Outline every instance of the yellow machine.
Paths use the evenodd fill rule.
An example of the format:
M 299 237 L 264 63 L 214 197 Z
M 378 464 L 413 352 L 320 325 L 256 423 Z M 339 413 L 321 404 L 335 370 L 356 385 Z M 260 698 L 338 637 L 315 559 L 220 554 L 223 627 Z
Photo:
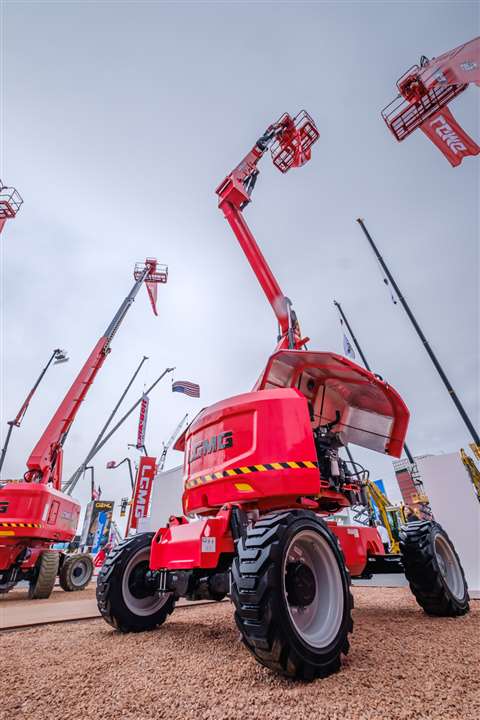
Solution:
M 469 457 L 466 453 L 463 448 L 460 451 L 460 455 L 470 477 L 475 489 L 477 496 L 480 502 L 480 471 L 477 466 L 473 459 Z M 476 458 L 480 460 L 480 447 L 477 445 L 472 443 L 470 446 Z
M 370 506 L 369 509 L 373 513 L 372 499 L 375 502 L 382 522 L 386 529 L 389 537 L 390 545 L 390 552 L 397 555 L 400 551 L 399 544 L 399 532 L 401 525 L 406 523 L 405 505 L 393 505 L 386 496 L 374 482 L 367 480 L 365 487 Z

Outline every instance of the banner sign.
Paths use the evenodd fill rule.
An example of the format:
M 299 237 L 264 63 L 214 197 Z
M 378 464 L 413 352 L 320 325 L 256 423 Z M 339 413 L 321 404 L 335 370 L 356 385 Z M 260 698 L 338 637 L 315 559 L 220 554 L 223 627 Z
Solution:
M 421 129 L 424 133 L 442 152 L 453 167 L 460 165 L 464 157 L 476 155 L 480 152 L 480 148 L 474 140 L 461 128 L 448 108 L 444 107 L 438 111 L 421 125 Z
M 145 436 L 148 413 L 149 401 L 149 397 L 144 395 L 141 402 L 138 428 L 137 439 L 137 449 L 143 448 L 145 443 Z
M 104 511 L 100 511 L 98 518 L 98 524 L 96 532 L 94 538 L 91 551 L 93 555 L 94 554 L 98 553 L 101 547 L 103 537 L 105 528 L 107 521 L 107 513 Z M 108 541 L 108 535 L 107 538 Z
M 95 500 L 88 503 L 85 516 L 80 543 L 83 546 L 91 547 L 99 543 L 101 548 L 108 542 L 114 506 L 114 501 Z M 100 535 L 98 532 L 101 526 L 102 531 Z
M 129 528 L 137 529 L 137 520 L 148 515 L 149 506 L 152 489 L 152 485 L 156 472 L 156 457 L 141 456 L 134 491 L 133 502 L 131 508 Z

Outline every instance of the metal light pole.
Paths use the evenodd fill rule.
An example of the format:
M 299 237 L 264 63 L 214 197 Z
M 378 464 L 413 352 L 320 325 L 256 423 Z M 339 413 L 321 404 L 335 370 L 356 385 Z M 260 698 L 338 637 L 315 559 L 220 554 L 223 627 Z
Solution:
M 91 500 L 95 500 L 94 496 L 95 482 L 95 473 L 94 466 L 90 465 L 91 466 L 87 466 L 84 468 L 84 472 L 89 471 L 91 472 Z
M 462 405 L 444 371 L 424 334 L 392 275 L 377 248 L 371 236 L 365 226 L 363 219 L 358 218 L 357 221 L 362 229 L 377 259 L 403 307 L 415 330 L 426 350 L 459 413 L 468 429 L 475 443 L 480 445 L 480 438 L 468 415 Z
M 125 457 L 123 460 L 118 463 L 114 461 L 110 461 L 106 463 L 106 469 L 115 469 L 119 468 L 125 461 L 128 465 L 131 485 L 132 492 L 134 487 L 134 479 L 131 460 L 129 457 Z
M 340 304 L 334 299 L 334 304 L 338 311 L 344 323 L 361 358 L 366 369 L 372 372 L 371 368 L 360 346 L 358 341 L 342 308 Z M 404 443 L 404 449 L 408 459 L 411 464 L 413 465 L 415 461 L 406 443 Z
M 69 361 L 66 351 L 59 348 L 52 351 L 52 353 L 46 365 L 42 370 L 37 380 L 32 388 L 29 392 L 25 400 L 19 410 L 14 420 L 8 421 L 9 428 L 6 437 L 5 442 L 0 455 L 0 472 L 1 472 L 12 432 L 14 427 L 20 427 L 27 410 L 30 402 L 39 385 L 51 364 L 58 364 Z

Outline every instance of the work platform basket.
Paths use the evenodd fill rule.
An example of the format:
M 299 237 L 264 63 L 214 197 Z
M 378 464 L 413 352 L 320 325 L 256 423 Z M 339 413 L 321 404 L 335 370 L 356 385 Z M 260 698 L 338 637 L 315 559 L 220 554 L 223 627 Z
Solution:
M 396 82 L 400 94 L 382 110 L 381 114 L 389 129 L 398 141 L 402 141 L 416 129 L 422 125 L 428 118 L 447 105 L 456 97 L 467 88 L 468 84 L 448 84 L 440 81 L 433 72 L 428 74 L 415 64 Z
M 273 163 L 282 173 L 286 173 L 291 167 L 297 167 L 303 164 L 310 159 L 311 153 L 311 147 L 318 139 L 320 134 L 311 116 L 305 110 L 301 110 L 292 120 L 286 112 L 277 123 L 280 124 L 285 124 L 285 129 L 275 142 L 271 145 L 271 154 Z
M 161 283 L 166 283 L 168 278 L 168 266 L 163 264 L 159 264 L 156 259 L 151 258 L 147 258 L 145 262 L 136 262 L 134 269 L 134 277 L 137 281 L 141 279 L 148 265 L 149 271 L 144 279 L 146 283 L 152 283 L 156 284 Z
M 3 186 L 2 182 L 0 180 L 0 220 L 10 219 L 15 217 L 20 208 L 23 203 L 23 199 L 15 188 Z

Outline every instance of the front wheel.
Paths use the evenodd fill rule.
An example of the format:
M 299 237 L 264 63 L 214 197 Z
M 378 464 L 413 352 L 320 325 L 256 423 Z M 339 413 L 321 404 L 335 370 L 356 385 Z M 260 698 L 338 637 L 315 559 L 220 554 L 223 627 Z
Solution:
M 469 610 L 469 598 L 467 585 L 461 564 L 452 542 L 439 523 L 429 521 L 410 522 L 400 530 L 400 548 L 405 574 L 416 600 L 426 613 L 430 615 L 451 617 L 466 614 Z
M 258 521 L 237 544 L 237 554 L 232 567 L 232 599 L 236 609 L 235 618 L 246 646 L 261 664 L 286 676 L 306 680 L 327 676 L 340 668 L 341 656 L 349 650 L 348 634 L 354 629 L 351 614 L 353 600 L 349 587 L 349 578 L 337 540 L 326 524 L 312 512 L 296 510 L 266 516 Z
M 122 632 L 137 632 L 151 630 L 162 624 L 173 611 L 175 600 L 172 593 L 160 593 L 149 584 L 148 579 L 150 548 L 154 533 L 144 533 L 125 540 L 111 550 L 104 563 L 98 576 L 96 594 L 99 611 L 105 620 L 116 629 Z

